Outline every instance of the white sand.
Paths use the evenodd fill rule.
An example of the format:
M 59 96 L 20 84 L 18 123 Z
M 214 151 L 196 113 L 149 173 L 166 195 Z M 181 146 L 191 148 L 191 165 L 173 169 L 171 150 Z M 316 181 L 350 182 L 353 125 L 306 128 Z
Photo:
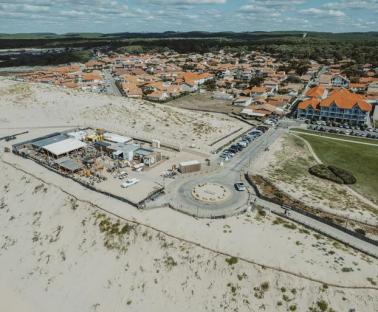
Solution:
M 0 78 L 0 109 L 1 113 L 0 128 L 11 127 L 58 126 L 72 125 L 88 126 L 116 131 L 132 136 L 142 137 L 146 139 L 159 139 L 163 143 L 168 143 L 183 147 L 190 147 L 194 145 L 205 153 L 226 142 L 222 142 L 212 147 L 208 146 L 213 142 L 241 128 L 239 134 L 248 129 L 248 125 L 223 115 L 194 112 L 170 107 L 166 105 L 155 104 L 142 101 L 113 96 L 99 95 L 64 89 L 48 85 L 38 84 L 30 84 L 11 81 Z
M 378 283 L 378 261 L 350 249 L 312 232 L 306 232 L 303 228 L 289 229 L 279 224 L 273 225 L 274 215 L 264 219 L 246 215 L 223 220 L 198 220 L 167 209 L 139 211 L 118 201 L 93 192 L 52 173 L 33 162 L 10 154 L 2 154 L 3 146 L 9 144 L 2 142 L 0 169 L 0 264 L 1 271 L 0 290 L 3 298 L 0 302 L 0 311 L 238 311 L 287 311 L 290 305 L 297 305 L 297 311 L 306 311 L 322 299 L 337 312 L 354 308 L 358 311 L 375 311 L 378 304 L 377 289 L 357 289 L 356 287 L 374 287 L 371 282 Z M 45 98 L 46 111 L 34 103 L 30 109 L 16 107 L 16 101 L 9 95 L 10 106 L 6 107 L 3 95 L 0 101 L 7 113 L 1 122 L 11 127 L 23 124 L 44 126 L 59 121 L 54 112 L 54 106 Z M 100 208 L 140 224 L 128 234 L 111 238 L 100 231 L 99 222 L 110 218 L 110 223 L 116 223 L 116 218 L 106 214 L 99 218 Z M 70 97 L 63 102 L 72 111 L 66 112 L 61 108 L 56 109 L 64 116 L 81 119 L 75 115 L 74 98 Z M 226 262 L 230 255 L 244 259 L 232 266 Z M 351 288 L 322 287 L 323 282 Z M 39 110 L 51 118 L 37 120 Z M 265 292 L 260 286 L 266 281 L 270 284 Z M 92 114 L 87 123 L 96 123 Z M 109 240 L 112 250 L 103 245 Z M 352 268 L 352 272 L 343 272 L 343 268 Z M 120 228 L 126 224 L 122 220 Z M 208 137 L 201 142 L 207 143 Z

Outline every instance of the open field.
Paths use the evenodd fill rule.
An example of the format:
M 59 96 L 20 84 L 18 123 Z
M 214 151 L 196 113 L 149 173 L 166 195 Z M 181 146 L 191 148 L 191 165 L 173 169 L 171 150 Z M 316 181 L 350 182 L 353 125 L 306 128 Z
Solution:
M 296 128 L 292 128 L 291 131 L 299 133 L 307 134 L 311 134 L 318 135 L 324 138 L 328 138 L 342 140 L 346 140 L 351 142 L 352 143 L 364 143 L 373 144 L 378 146 L 378 140 L 360 137 L 351 136 L 328 133 L 323 132 L 304 129 Z
M 319 137 L 312 136 L 304 134 L 299 135 L 309 142 L 317 155 L 326 165 L 334 165 L 343 168 L 352 172 L 357 179 L 357 183 L 352 187 L 378 204 L 378 175 L 376 174 L 378 171 L 378 146 L 373 146 L 361 144 L 355 144 L 347 142 L 337 141 L 332 141 Z
M 304 142 L 299 138 L 290 135 L 277 142 L 271 147 L 270 152 L 266 152 L 255 162 L 251 164 L 251 172 L 254 174 L 259 174 L 271 181 L 281 190 L 296 199 L 311 207 L 342 216 L 365 222 L 378 222 L 378 213 L 377 209 L 359 198 L 345 186 L 341 185 L 312 176 L 308 171 L 309 168 L 317 163 Z M 331 154 L 330 143 L 333 147 L 336 143 L 345 143 L 332 140 L 323 140 L 328 143 L 328 150 Z M 358 144 L 349 144 L 358 149 L 360 147 L 364 148 L 369 146 Z M 374 184 L 371 184 L 371 188 L 374 189 Z
M 200 94 L 196 93 L 194 94 L 190 94 L 179 98 L 174 100 L 167 103 L 170 106 L 179 108 L 183 108 L 192 110 L 207 111 L 223 113 L 240 113 L 242 109 L 238 107 L 232 105 L 232 101 L 223 100 L 219 100 L 211 98 L 211 93 L 202 93 Z

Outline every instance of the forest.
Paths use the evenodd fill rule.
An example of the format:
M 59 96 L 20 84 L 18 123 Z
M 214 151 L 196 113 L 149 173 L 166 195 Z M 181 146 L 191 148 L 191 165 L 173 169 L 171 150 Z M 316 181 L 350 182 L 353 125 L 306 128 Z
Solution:
M 175 51 L 179 53 L 197 53 L 216 52 L 222 49 L 234 53 L 242 54 L 252 50 L 267 52 L 284 61 L 289 61 L 293 59 L 306 60 L 311 59 L 323 63 L 327 63 L 328 59 L 335 59 L 350 58 L 357 64 L 369 63 L 378 66 L 378 32 L 356 33 L 319 33 L 287 32 L 255 32 L 241 33 L 225 32 L 221 33 L 191 32 L 185 33 L 167 32 L 165 33 L 142 33 L 97 34 L 85 33 L 58 35 L 52 34 L 0 34 L 0 49 L 53 48 L 63 47 L 69 49 L 60 53 L 50 52 L 37 56 L 26 53 L 10 57 L 4 54 L 0 58 L 0 67 L 31 65 L 52 65 L 84 61 L 92 55 L 93 50 L 139 53 L 155 51 L 159 52 L 166 51 Z M 68 51 L 72 48 L 82 48 L 84 51 L 76 52 Z

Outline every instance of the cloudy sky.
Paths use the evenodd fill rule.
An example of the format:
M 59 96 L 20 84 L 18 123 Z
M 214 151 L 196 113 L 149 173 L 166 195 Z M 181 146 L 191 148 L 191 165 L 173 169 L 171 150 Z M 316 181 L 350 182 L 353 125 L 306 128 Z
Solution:
M 0 0 L 0 32 L 6 33 L 27 32 L 54 32 L 58 33 L 75 32 L 148 32 L 201 30 L 206 31 L 252 31 L 261 30 L 265 31 L 282 30 L 305 30 L 339 32 L 360 31 L 378 31 L 378 0 L 333 0 L 329 1 L 319 0 Z

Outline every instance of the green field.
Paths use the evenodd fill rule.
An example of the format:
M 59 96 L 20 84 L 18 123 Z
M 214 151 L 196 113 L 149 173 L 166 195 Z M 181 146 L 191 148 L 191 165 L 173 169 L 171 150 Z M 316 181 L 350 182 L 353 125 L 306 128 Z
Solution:
M 335 134 L 310 130 L 296 128 L 292 128 L 291 131 L 293 132 L 297 132 L 297 134 L 301 133 L 305 134 L 307 133 L 312 134 L 319 135 L 325 138 L 333 138 L 351 141 L 352 142 L 363 143 L 376 144 L 378 147 L 378 140 L 376 139 L 372 139 L 361 137 L 357 137 L 349 135 L 345 135 Z
M 334 165 L 352 172 L 357 179 L 357 183 L 352 186 L 356 191 L 377 203 L 378 203 L 378 146 L 371 146 L 362 144 L 358 144 L 328 139 L 304 134 L 298 134 L 310 143 L 314 151 L 321 160 L 323 162 L 328 165 Z

